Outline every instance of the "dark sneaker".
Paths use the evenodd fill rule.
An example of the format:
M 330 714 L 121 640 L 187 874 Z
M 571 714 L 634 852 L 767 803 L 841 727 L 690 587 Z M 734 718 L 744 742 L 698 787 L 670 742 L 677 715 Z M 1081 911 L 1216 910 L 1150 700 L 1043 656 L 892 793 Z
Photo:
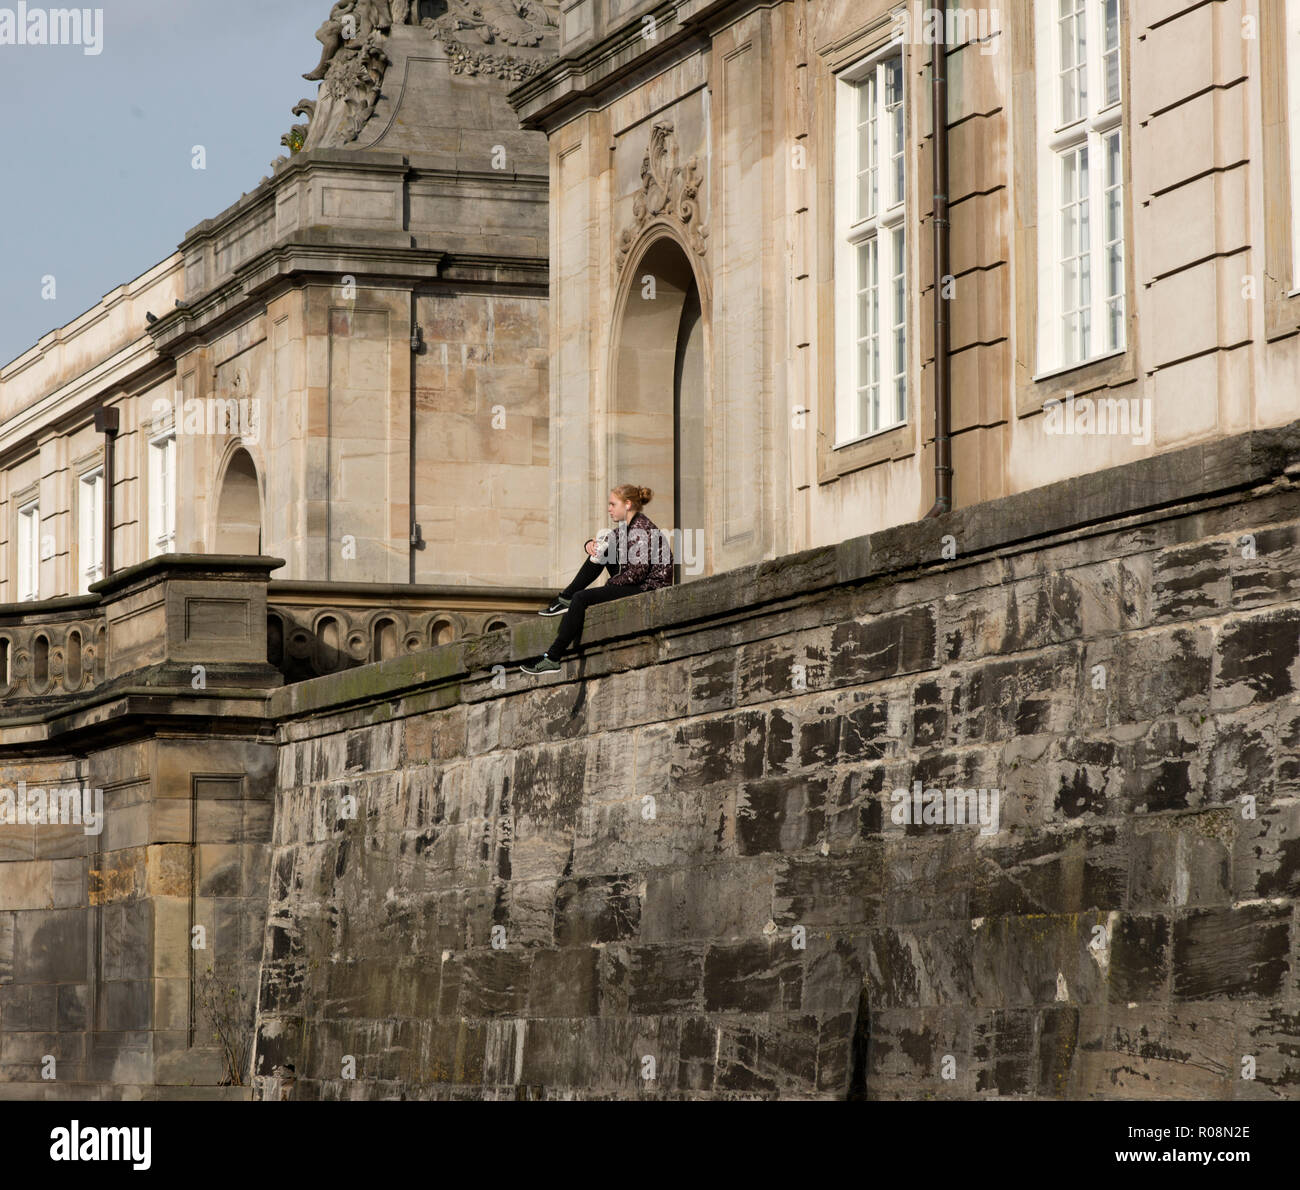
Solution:
M 551 616 L 562 615 L 571 606 L 571 600 L 560 596 L 545 609 L 538 612 L 539 615 L 546 616 Z
M 527 674 L 540 674 L 558 672 L 561 668 L 559 662 L 552 660 L 548 656 L 544 656 L 532 665 L 525 664 L 520 666 L 520 672 Z

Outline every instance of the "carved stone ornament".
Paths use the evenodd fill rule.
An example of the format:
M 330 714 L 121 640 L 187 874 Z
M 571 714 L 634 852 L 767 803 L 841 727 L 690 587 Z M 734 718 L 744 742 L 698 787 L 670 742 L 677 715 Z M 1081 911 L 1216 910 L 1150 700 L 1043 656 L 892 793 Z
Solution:
M 462 44 L 476 40 L 487 46 L 502 44 L 506 46 L 538 46 L 559 27 L 554 15 L 540 0 L 448 0 L 447 12 L 433 21 L 425 20 L 425 25 L 432 25 L 445 46 L 447 42 Z
M 633 222 L 621 232 L 617 257 L 618 268 L 622 267 L 633 244 L 647 225 L 654 219 L 667 219 L 677 224 L 694 251 L 702 255 L 707 249 L 708 228 L 700 222 L 698 193 L 703 180 L 697 158 L 693 156 L 683 165 L 677 164 L 678 148 L 671 120 L 657 120 L 652 127 L 649 146 L 641 167 L 642 186 L 633 201 Z
M 338 147 L 356 140 L 374 111 L 389 64 L 389 39 L 394 26 L 412 25 L 424 30 L 431 41 L 437 41 L 448 55 L 453 73 L 494 77 L 509 81 L 522 81 L 546 69 L 558 48 L 558 6 L 554 0 L 446 0 L 445 11 L 436 17 L 419 17 L 420 4 L 411 0 L 338 0 L 315 35 L 323 47 L 319 63 L 303 78 L 321 83 L 317 102 L 310 111 L 308 126 L 295 125 L 281 141 L 293 152 L 320 146 Z

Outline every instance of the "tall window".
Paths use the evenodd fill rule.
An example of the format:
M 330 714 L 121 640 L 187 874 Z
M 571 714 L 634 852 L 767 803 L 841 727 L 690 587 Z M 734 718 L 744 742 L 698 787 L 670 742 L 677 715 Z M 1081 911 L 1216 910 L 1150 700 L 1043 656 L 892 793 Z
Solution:
M 149 556 L 175 552 L 176 477 L 175 470 L 175 437 L 173 431 L 153 439 L 150 443 L 149 498 Z
M 1300 290 L 1300 4 L 1290 0 L 1286 5 L 1287 123 L 1290 147 L 1290 184 L 1292 267 L 1291 273 L 1293 291 Z
M 38 503 L 32 502 L 18 509 L 17 556 L 17 594 L 19 602 L 39 599 L 40 573 L 40 549 L 39 540 L 40 518 Z
M 103 560 L 104 474 L 101 468 L 82 476 L 79 483 L 78 502 L 78 556 L 79 592 L 88 593 L 90 585 L 103 577 Z
M 905 112 L 901 53 L 895 48 L 848 69 L 837 80 L 836 143 L 836 409 L 835 446 L 842 445 L 905 422 L 907 402 L 906 361 Z
M 1048 0 L 1036 9 L 1038 123 L 1040 144 L 1038 174 L 1039 212 L 1039 372 L 1045 372 L 1125 349 L 1125 260 L 1122 146 L 1121 39 L 1119 0 Z

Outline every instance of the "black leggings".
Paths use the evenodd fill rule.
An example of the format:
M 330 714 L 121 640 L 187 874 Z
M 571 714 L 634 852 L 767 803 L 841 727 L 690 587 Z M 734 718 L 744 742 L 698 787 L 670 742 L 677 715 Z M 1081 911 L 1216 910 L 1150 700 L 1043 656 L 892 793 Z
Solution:
M 552 660 L 559 660 L 567 648 L 580 638 L 583 629 L 586 609 L 591 605 L 611 601 L 618 598 L 642 593 L 641 587 L 634 585 L 611 586 L 607 583 L 599 588 L 587 589 L 603 570 L 608 570 L 611 576 L 618 572 L 618 567 L 612 563 L 601 565 L 588 557 L 575 577 L 561 594 L 572 601 L 562 618 L 556 638 L 545 654 Z

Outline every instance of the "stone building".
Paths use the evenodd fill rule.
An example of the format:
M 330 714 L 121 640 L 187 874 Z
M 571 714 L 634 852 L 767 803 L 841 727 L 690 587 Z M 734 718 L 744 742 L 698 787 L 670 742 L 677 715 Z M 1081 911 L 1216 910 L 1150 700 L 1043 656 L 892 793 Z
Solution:
M 326 22 L 320 101 L 304 100 L 272 175 L 227 209 L 190 230 L 178 251 L 0 370 L 0 603 L 76 596 L 104 575 L 106 536 L 118 569 L 168 552 L 279 556 L 282 605 L 272 635 L 292 676 L 394 655 L 510 622 L 509 612 L 534 607 L 547 580 L 549 454 L 545 144 L 541 134 L 522 130 L 504 95 L 554 53 L 554 13 L 538 4 L 533 17 L 510 26 L 508 53 L 455 22 L 357 27 L 352 41 L 337 45 Z M 105 483 L 105 416 L 115 419 L 110 495 Z
M 1300 23 L 1282 0 L 1038 0 L 930 14 L 918 0 L 484 0 L 342 1 L 320 29 L 322 90 L 270 180 L 188 236 L 178 253 L 0 373 L 5 603 L 0 620 L 0 1097 L 521 1098 L 1296 1098 L 1300 1082 L 1300 407 L 1300 217 Z M 515 589 L 565 579 L 611 483 L 655 487 L 654 520 L 681 532 L 682 585 L 592 609 L 579 653 L 541 682 L 516 672 L 553 637 Z M 175 504 L 175 552 L 151 554 L 148 411 L 176 387 L 194 397 L 272 394 L 260 434 L 175 435 L 196 492 Z M 76 485 L 94 471 L 104 404 L 118 408 L 113 573 L 81 595 Z M 214 999 L 238 1044 L 211 1045 Z
M 660 524 L 688 526 L 704 543 L 699 575 L 917 520 L 935 504 L 935 359 L 931 42 L 946 36 L 952 487 L 957 508 L 1300 415 L 1300 348 L 1293 193 L 1300 132 L 1297 8 L 1279 1 L 1173 4 L 1150 0 L 1004 0 L 937 13 L 931 5 L 868 0 L 788 2 L 564 0 L 559 58 L 510 96 L 525 126 L 546 131 L 550 147 L 552 275 L 551 323 L 556 549 L 579 533 L 606 475 L 637 474 L 666 493 Z M 1052 403 L 1072 396 L 1125 431 L 1057 436 Z

